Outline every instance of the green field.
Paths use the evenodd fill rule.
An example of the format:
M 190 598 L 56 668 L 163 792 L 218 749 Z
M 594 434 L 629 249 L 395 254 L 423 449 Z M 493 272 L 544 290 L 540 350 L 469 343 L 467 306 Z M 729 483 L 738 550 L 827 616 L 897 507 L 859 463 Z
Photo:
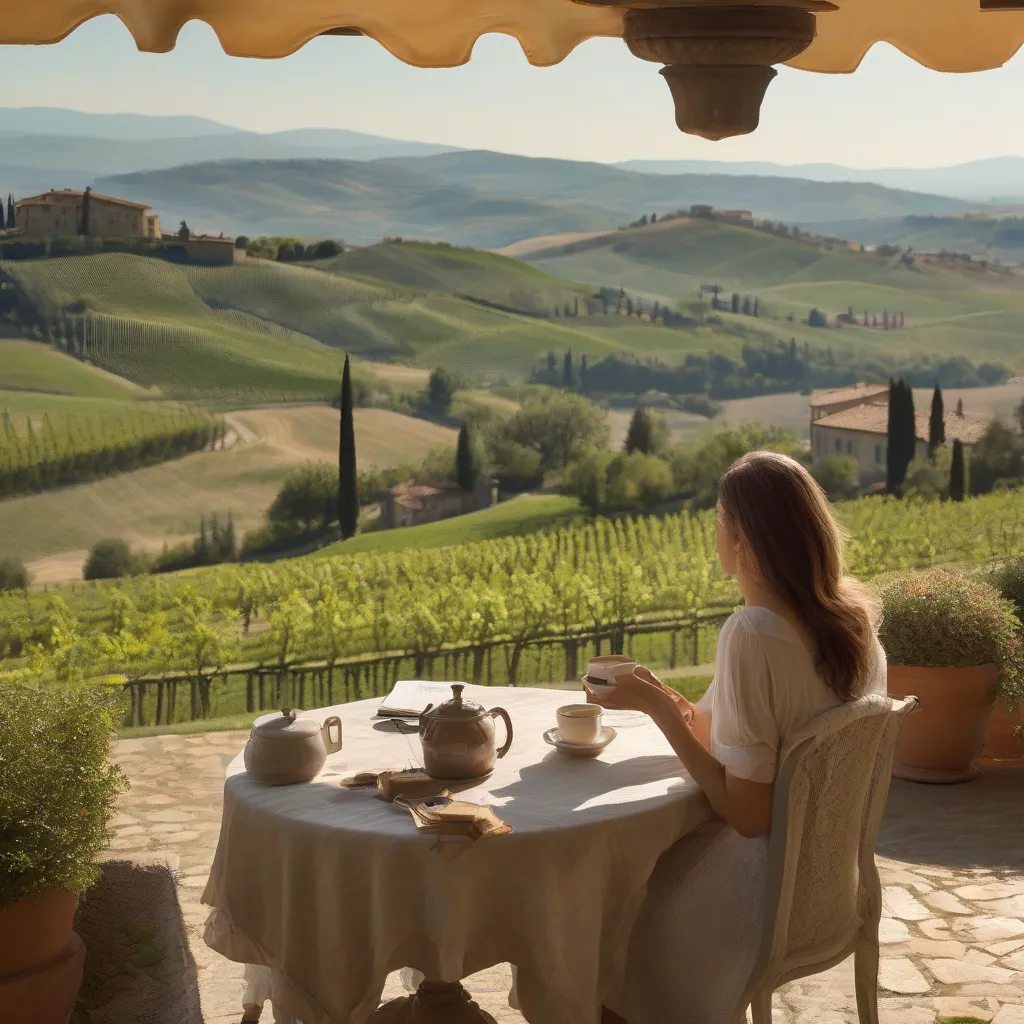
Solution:
M 526 534 L 561 525 L 583 514 L 577 499 L 555 494 L 524 494 L 486 509 L 433 523 L 399 529 L 374 531 L 325 547 L 315 557 L 455 546 L 469 542 Z
M 719 283 L 727 296 L 733 291 L 760 297 L 762 308 L 761 327 L 779 336 L 810 342 L 814 347 L 839 346 L 870 354 L 968 356 L 974 363 L 996 359 L 1015 369 L 1024 363 L 1024 277 L 979 269 L 961 270 L 920 262 L 905 267 L 899 260 L 806 243 L 708 219 L 683 217 L 530 254 L 528 261 L 552 273 L 598 285 L 621 284 L 633 294 L 671 304 L 695 295 L 701 284 Z M 852 307 L 856 315 L 901 311 L 906 315 L 906 329 L 898 331 L 853 327 L 824 331 L 799 322 L 814 305 L 832 317 Z
M 354 249 L 318 265 L 322 269 L 345 276 L 369 277 L 415 288 L 447 293 L 528 313 L 549 315 L 554 307 L 562 308 L 567 301 L 573 307 L 577 298 L 582 302 L 592 295 L 594 289 L 561 280 L 523 262 L 489 252 L 440 244 L 405 242 L 382 244 Z
M 144 396 L 144 392 L 130 382 L 88 364 L 69 358 L 49 346 L 29 341 L 0 338 L 0 390 L 42 392 L 60 396 L 77 396 L 96 399 L 125 400 Z
M 46 331 L 56 346 L 83 342 L 92 361 L 133 383 L 170 397 L 234 406 L 319 399 L 337 393 L 344 351 L 381 366 L 379 377 L 389 378 L 398 364 L 425 369 L 440 366 L 484 383 L 524 381 L 550 351 L 586 353 L 592 360 L 613 352 L 674 359 L 712 347 L 730 354 L 739 353 L 740 337 L 705 330 L 670 330 L 617 316 L 541 317 L 495 308 L 433 287 L 457 287 L 460 265 L 468 268 L 468 288 L 482 300 L 531 312 L 557 299 L 560 309 L 593 291 L 552 277 L 515 260 L 479 252 L 437 246 L 383 245 L 345 255 L 357 269 L 393 274 L 390 280 L 341 275 L 338 260 L 330 271 L 258 260 L 222 268 L 186 267 L 132 254 L 101 254 L 2 264 L 40 314 Z M 37 371 L 35 386 L 61 390 Z M 98 372 L 73 360 L 77 373 Z M 68 308 L 88 311 L 65 315 Z
M 232 513 L 239 535 L 262 524 L 264 515 L 288 470 L 307 460 L 334 460 L 337 456 L 338 413 L 324 405 L 244 410 L 227 414 L 229 450 L 195 453 L 166 463 L 114 477 L 46 493 L 0 501 L 0 553 L 16 552 L 25 559 L 37 585 L 78 578 L 89 547 L 102 538 L 122 537 L 135 547 L 155 551 L 196 535 L 201 515 Z M 354 413 L 361 469 L 421 460 L 434 445 L 455 442 L 455 431 L 385 410 L 361 409 Z

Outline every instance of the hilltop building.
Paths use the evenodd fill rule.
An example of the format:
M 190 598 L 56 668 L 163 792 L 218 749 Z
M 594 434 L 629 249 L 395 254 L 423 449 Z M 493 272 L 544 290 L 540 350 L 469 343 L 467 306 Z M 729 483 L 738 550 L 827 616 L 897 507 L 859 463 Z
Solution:
M 852 387 L 825 392 L 811 399 L 811 451 L 815 461 L 835 455 L 849 455 L 857 460 L 862 479 L 867 480 L 885 479 L 888 429 L 888 385 L 859 384 Z M 981 417 L 957 414 L 947 409 L 944 418 L 946 442 L 961 440 L 967 454 L 984 434 L 989 421 Z M 927 457 L 928 449 L 930 408 L 915 414 L 916 457 Z
M 445 484 L 438 486 L 405 482 L 389 490 L 381 506 L 381 517 L 386 527 L 391 528 L 424 524 L 489 507 L 497 502 L 497 484 L 485 476 L 480 476 L 473 492 L 464 492 L 456 484 Z
M 85 192 L 66 190 L 54 190 L 18 201 L 15 205 L 15 224 L 24 236 L 47 238 L 56 236 L 83 235 L 124 238 L 129 237 L 161 239 L 162 234 L 160 220 L 147 205 L 91 192 L 88 188 Z

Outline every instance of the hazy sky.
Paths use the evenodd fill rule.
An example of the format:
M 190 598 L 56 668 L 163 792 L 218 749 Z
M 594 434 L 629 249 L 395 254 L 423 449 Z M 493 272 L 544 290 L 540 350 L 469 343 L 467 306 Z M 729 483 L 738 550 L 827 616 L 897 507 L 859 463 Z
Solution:
M 333 37 L 315 40 L 296 55 L 274 62 L 225 57 L 209 27 L 195 22 L 185 26 L 173 54 L 139 54 L 122 23 L 111 17 L 91 21 L 58 46 L 0 48 L 0 102 L 6 106 L 60 106 L 98 112 L 193 114 L 258 131 L 311 126 L 339 127 L 391 136 L 527 154 L 610 161 L 637 158 L 765 159 L 785 163 L 828 161 L 863 167 L 940 165 L 1005 154 L 1024 154 L 1024 126 L 1019 111 L 1024 88 L 1024 54 L 1000 70 L 969 75 L 944 75 L 928 71 L 888 46 L 876 46 L 854 76 L 826 76 L 781 69 L 764 102 L 760 129 L 752 136 L 716 143 L 682 135 L 675 129 L 669 92 L 655 65 L 633 58 L 620 40 L 592 40 L 555 68 L 530 68 L 514 40 L 494 35 L 479 40 L 471 63 L 455 70 L 421 70 L 403 65 L 370 39 Z

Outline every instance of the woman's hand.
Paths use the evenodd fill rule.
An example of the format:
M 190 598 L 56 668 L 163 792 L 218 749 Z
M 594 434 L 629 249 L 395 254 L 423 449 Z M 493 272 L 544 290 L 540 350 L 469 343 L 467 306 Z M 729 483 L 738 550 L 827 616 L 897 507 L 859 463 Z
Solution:
M 609 710 L 633 710 L 642 712 L 652 716 L 671 706 L 676 695 L 666 687 L 647 669 L 640 666 L 629 675 L 621 675 L 617 677 L 615 686 L 602 689 L 586 687 L 588 702 L 597 704 Z
M 694 721 L 694 707 L 683 695 L 665 685 L 646 667 L 638 666 L 630 676 L 618 676 L 616 687 L 596 692 L 586 688 L 588 702 L 597 704 L 609 710 L 637 710 L 652 716 L 674 706 L 688 725 Z

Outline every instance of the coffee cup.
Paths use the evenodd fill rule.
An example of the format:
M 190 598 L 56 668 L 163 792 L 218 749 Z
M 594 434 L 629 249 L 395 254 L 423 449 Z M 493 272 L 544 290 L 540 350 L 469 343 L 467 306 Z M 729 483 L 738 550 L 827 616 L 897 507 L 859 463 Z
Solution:
M 586 684 L 596 686 L 615 686 L 617 678 L 621 675 L 630 675 L 637 667 L 637 662 L 625 656 L 619 655 L 607 655 L 594 658 L 589 661 L 586 675 L 582 681 Z
M 556 712 L 559 734 L 565 742 L 577 744 L 588 744 L 597 742 L 601 733 L 602 709 L 598 704 L 576 704 L 563 706 Z

